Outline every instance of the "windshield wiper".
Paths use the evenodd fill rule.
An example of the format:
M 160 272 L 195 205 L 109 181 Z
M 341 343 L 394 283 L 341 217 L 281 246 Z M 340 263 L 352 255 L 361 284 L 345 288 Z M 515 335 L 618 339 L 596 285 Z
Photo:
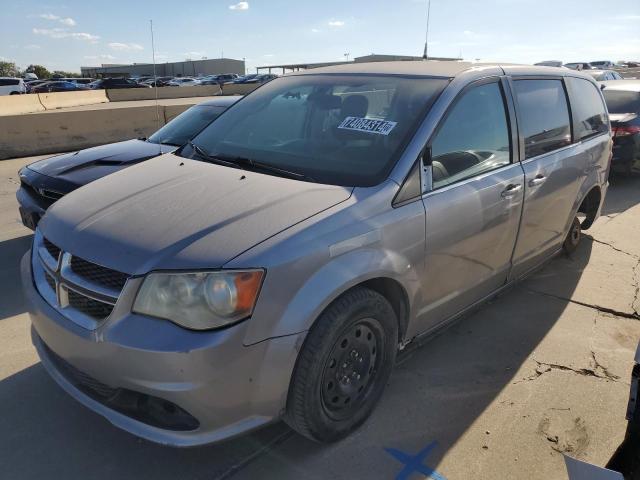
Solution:
M 231 156 L 211 155 L 214 159 L 233 164 L 245 169 L 267 172 L 280 176 L 293 179 L 305 180 L 315 182 L 315 179 L 303 173 L 289 170 L 248 158 L 239 156 L 235 157 Z
M 188 145 L 192 148 L 193 152 L 201 159 L 209 162 L 218 164 L 228 166 L 235 168 L 240 168 L 237 164 L 211 155 L 204 149 L 191 141 L 188 141 Z
M 249 158 L 239 156 L 235 157 L 231 156 L 225 156 L 214 154 L 209 154 L 206 150 L 190 141 L 187 143 L 193 150 L 196 155 L 202 159 L 210 162 L 241 169 L 268 172 L 283 177 L 308 181 L 315 182 L 315 179 L 305 174 L 281 168 L 268 164 L 256 161 Z

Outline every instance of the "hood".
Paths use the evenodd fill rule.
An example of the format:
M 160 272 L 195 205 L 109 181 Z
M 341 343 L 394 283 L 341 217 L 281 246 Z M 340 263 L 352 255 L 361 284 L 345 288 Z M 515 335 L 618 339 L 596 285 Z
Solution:
M 155 269 L 184 269 L 217 268 L 258 243 L 320 212 L 348 199 L 352 188 L 317 184 L 246 171 L 179 157 L 173 154 L 167 154 L 101 179 L 62 198 L 49 209 L 39 225 L 45 237 L 63 249 L 87 260 L 130 274 L 144 274 Z
M 619 114 L 609 114 L 610 122 L 615 125 L 615 124 L 627 122 L 632 120 L 636 118 L 638 114 L 632 113 L 623 113 Z
M 30 164 L 28 168 L 39 173 L 68 182 L 78 187 L 147 159 L 175 150 L 178 147 L 167 145 L 161 145 L 134 139 L 126 141 L 99 146 L 52 157 Z

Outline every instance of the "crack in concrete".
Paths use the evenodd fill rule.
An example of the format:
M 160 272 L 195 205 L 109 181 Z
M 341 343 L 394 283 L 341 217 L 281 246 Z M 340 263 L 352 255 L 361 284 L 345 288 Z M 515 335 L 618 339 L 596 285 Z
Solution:
M 607 381 L 617 382 L 620 378 L 620 377 L 609 372 L 608 368 L 598 362 L 593 351 L 591 351 L 591 355 L 593 363 L 593 368 L 575 368 L 560 364 L 541 362 L 535 359 L 531 359 L 537 364 L 534 375 L 532 375 L 512 383 L 515 384 L 536 380 L 546 373 L 556 370 L 572 372 L 578 375 L 597 378 Z
M 636 315 L 640 317 L 640 259 L 633 269 L 633 274 L 634 278 L 635 288 L 634 298 L 632 302 L 631 306 L 634 311 Z
M 616 247 L 610 243 L 599 240 L 593 237 L 592 236 L 592 241 L 609 247 L 618 252 L 622 253 L 631 257 L 635 259 L 639 259 L 640 258 L 638 255 L 628 252 L 625 251 L 617 247 Z
M 636 320 L 640 320 L 640 313 L 634 309 L 634 313 L 625 312 L 610 308 L 579 301 L 546 292 L 544 292 L 525 287 L 525 289 L 533 293 L 553 298 L 571 303 L 593 309 L 603 313 L 607 313 L 618 317 Z M 637 301 L 640 290 L 640 286 L 636 286 L 636 298 L 634 303 Z

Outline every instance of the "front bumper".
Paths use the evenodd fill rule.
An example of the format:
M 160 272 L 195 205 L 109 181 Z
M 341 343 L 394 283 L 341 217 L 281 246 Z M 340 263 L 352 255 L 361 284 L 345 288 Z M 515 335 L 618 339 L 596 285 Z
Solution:
M 153 442 L 182 447 L 206 444 L 229 438 L 265 425 L 279 417 L 285 406 L 289 382 L 304 334 L 281 337 L 246 346 L 243 342 L 249 321 L 218 331 L 200 332 L 188 331 L 168 322 L 129 313 L 106 319 L 104 325 L 95 330 L 87 330 L 74 323 L 49 305 L 37 291 L 32 280 L 30 251 L 22 260 L 22 280 L 33 330 L 33 341 L 44 366 L 56 382 L 73 397 L 120 428 Z M 197 420 L 197 427 L 191 430 L 160 428 L 110 407 L 108 403 L 86 393 L 61 366 L 60 360 L 92 379 L 109 388 L 129 391 L 173 404 Z

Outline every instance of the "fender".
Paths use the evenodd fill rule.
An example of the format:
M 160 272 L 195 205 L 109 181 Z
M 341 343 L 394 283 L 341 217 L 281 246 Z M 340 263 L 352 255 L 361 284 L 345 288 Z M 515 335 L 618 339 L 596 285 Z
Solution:
M 412 318 L 413 307 L 419 299 L 420 293 L 419 271 L 423 265 L 412 265 L 406 257 L 388 249 L 365 247 L 339 255 L 324 264 L 308 278 L 292 296 L 279 317 L 273 321 L 263 321 L 259 318 L 252 318 L 250 327 L 245 338 L 245 344 L 252 344 L 268 338 L 297 334 L 308 331 L 319 316 L 332 302 L 349 289 L 368 280 L 379 278 L 387 278 L 397 281 L 405 291 L 409 300 L 409 318 Z
M 600 212 L 605 199 L 608 186 L 608 170 L 606 166 L 611 141 L 609 136 L 607 142 L 602 142 L 601 137 L 597 137 L 593 139 L 594 143 L 598 138 L 601 145 L 590 147 L 594 152 L 595 159 L 585 168 L 586 177 L 580 186 L 576 199 L 572 207 L 570 215 L 565 226 L 564 237 L 568 234 L 570 227 L 582 204 L 591 190 L 597 186 L 600 190 L 600 203 L 593 222 L 597 220 L 600 215 Z

